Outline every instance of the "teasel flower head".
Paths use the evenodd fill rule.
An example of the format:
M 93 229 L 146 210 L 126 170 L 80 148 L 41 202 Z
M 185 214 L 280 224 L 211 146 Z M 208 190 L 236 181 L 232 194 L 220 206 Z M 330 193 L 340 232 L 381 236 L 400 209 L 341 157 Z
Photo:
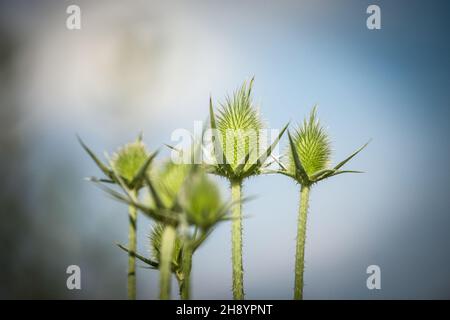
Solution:
M 234 93 L 233 97 L 227 97 L 225 103 L 221 104 L 217 119 L 217 127 L 220 133 L 222 146 L 226 156 L 229 161 L 232 168 L 236 169 L 241 159 L 248 153 L 252 153 L 257 154 L 257 149 L 260 131 L 264 127 L 258 110 L 253 104 L 251 94 L 253 83 L 253 79 L 250 84 L 244 83 L 239 90 Z
M 260 133 L 264 126 L 258 110 L 252 102 L 252 91 L 254 80 L 253 78 L 247 85 L 246 81 L 231 97 L 227 97 L 225 103 L 221 104 L 216 118 L 212 101 L 210 97 L 210 122 L 213 133 L 213 144 L 216 163 L 211 172 L 231 180 L 241 181 L 246 178 L 255 175 L 260 174 L 265 167 L 265 162 L 278 142 L 288 125 L 283 128 L 273 144 L 263 151 L 260 145 Z
M 119 149 L 112 157 L 112 163 L 118 173 L 124 180 L 128 184 L 130 184 L 138 173 L 141 168 L 145 163 L 148 158 L 149 154 L 144 144 L 141 140 L 137 140 L 137 141 L 127 144 Z
M 302 125 L 296 130 L 292 136 L 292 140 L 295 146 L 294 150 L 297 154 L 299 159 L 302 164 L 305 171 L 309 176 L 319 171 L 327 168 L 330 162 L 331 148 L 329 137 L 317 118 L 317 110 L 315 106 L 310 114 L 309 119 L 305 119 Z M 289 171 L 293 173 L 296 169 L 296 167 L 292 151 L 289 155 Z
M 302 185 L 308 186 L 333 176 L 345 173 L 361 173 L 361 171 L 347 170 L 340 170 L 344 165 L 367 146 L 370 141 L 357 150 L 344 160 L 340 162 L 334 167 L 330 167 L 331 145 L 329 137 L 317 117 L 317 109 L 315 106 L 311 112 L 309 118 L 305 119 L 302 125 L 298 127 L 292 135 L 288 131 L 289 142 L 289 146 L 287 154 L 288 162 L 286 165 L 282 165 L 282 169 L 276 172 L 289 176 Z
M 150 242 L 150 250 L 151 256 L 154 261 L 159 264 L 160 262 L 160 254 L 162 234 L 165 227 L 164 224 L 157 223 L 152 229 L 149 236 Z M 174 270 L 181 266 L 181 261 L 182 241 L 177 234 L 174 245 L 172 265 Z
M 167 161 L 152 175 L 154 183 L 154 188 L 157 194 L 153 193 L 153 199 L 158 198 L 164 208 L 173 208 L 178 206 L 178 197 L 181 190 L 189 173 L 189 165 L 181 164 L 176 164 L 170 161 Z
M 209 179 L 205 172 L 200 171 L 193 174 L 190 178 L 188 187 L 183 194 L 181 201 L 183 209 L 185 212 L 189 223 L 203 230 L 208 230 L 225 217 L 229 208 L 222 202 L 219 188 L 214 182 Z
M 129 189 L 138 190 L 143 187 L 145 178 L 150 168 L 150 165 L 156 156 L 158 152 L 149 153 L 145 145 L 142 141 L 142 135 L 139 135 L 136 141 L 129 143 L 122 147 L 105 163 L 98 158 L 93 151 L 90 150 L 78 136 L 80 144 L 103 173 L 105 177 L 99 178 L 91 177 L 89 179 L 95 182 L 99 182 L 121 184 L 125 184 Z

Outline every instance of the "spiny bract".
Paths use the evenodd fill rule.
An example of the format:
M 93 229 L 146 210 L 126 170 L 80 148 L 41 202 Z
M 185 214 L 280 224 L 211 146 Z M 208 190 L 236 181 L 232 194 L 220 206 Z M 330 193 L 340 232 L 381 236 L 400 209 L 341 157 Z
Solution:
M 150 240 L 150 246 L 151 254 L 154 260 L 158 263 L 160 262 L 160 256 L 161 242 L 162 234 L 164 230 L 165 226 L 163 224 L 157 223 L 153 228 L 149 236 Z M 172 264 L 177 265 L 181 264 L 179 260 L 181 257 L 180 253 L 182 249 L 182 243 L 178 235 L 175 240 L 173 254 Z
M 131 183 L 131 182 L 148 159 L 149 154 L 143 142 L 139 140 L 128 144 L 118 150 L 114 155 L 112 159 L 112 163 L 115 169 L 120 176 L 125 179 L 127 183 Z
M 296 151 L 306 173 L 310 176 L 319 171 L 327 168 L 330 162 L 331 150 L 330 140 L 327 134 L 317 118 L 317 114 L 316 107 L 314 107 L 310 115 L 309 119 L 305 119 L 302 125 L 296 130 L 292 136 L 292 138 Z M 295 172 L 296 168 L 292 152 L 289 152 L 289 172 Z

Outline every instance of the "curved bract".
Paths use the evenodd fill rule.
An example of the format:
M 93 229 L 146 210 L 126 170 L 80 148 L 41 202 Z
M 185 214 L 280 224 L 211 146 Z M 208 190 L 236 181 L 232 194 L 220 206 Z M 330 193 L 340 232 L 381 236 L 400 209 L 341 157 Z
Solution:
M 160 262 L 162 235 L 165 227 L 162 223 L 157 223 L 152 229 L 149 236 L 150 244 L 151 258 L 155 263 L 159 264 Z M 174 243 L 173 255 L 172 259 L 173 269 L 175 270 L 181 265 L 180 260 L 181 255 L 180 255 L 182 248 L 182 242 L 178 234 Z

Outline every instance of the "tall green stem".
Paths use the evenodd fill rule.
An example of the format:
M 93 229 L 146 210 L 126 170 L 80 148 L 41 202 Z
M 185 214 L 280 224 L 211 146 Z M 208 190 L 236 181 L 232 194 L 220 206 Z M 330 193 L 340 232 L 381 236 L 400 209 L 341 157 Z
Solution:
M 170 300 L 171 284 L 171 270 L 173 253 L 176 236 L 176 231 L 174 227 L 168 224 L 164 229 L 161 240 L 160 259 L 160 263 L 159 267 L 160 273 L 160 300 Z
M 232 258 L 233 280 L 233 296 L 235 300 L 240 300 L 244 299 L 243 274 L 242 251 L 242 212 L 241 193 L 242 181 L 232 181 L 231 184 L 232 201 L 234 205 L 233 204 L 232 211 Z
M 305 242 L 306 236 L 307 216 L 309 204 L 309 196 L 310 186 L 301 186 L 300 196 L 301 200 L 299 208 L 298 225 L 297 235 L 296 252 L 295 271 L 295 275 L 294 300 L 303 300 L 303 284 L 304 264 Z
M 137 224 L 137 210 L 135 206 L 129 205 L 129 232 L 128 236 L 129 240 L 128 248 L 129 246 L 128 261 L 128 299 L 132 300 L 136 299 L 136 264 L 135 255 L 137 248 L 136 234 Z M 133 191 L 135 196 L 137 196 L 137 192 Z
M 193 255 L 192 247 L 190 243 L 186 243 L 183 248 L 182 264 L 183 276 L 184 277 L 182 282 L 180 286 L 181 295 L 181 299 L 185 300 L 189 300 L 190 298 L 190 279 L 192 264 L 192 253 Z

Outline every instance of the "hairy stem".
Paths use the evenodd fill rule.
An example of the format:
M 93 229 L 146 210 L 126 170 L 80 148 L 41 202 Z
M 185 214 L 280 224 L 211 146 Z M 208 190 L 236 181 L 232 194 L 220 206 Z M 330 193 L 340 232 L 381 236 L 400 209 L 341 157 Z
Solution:
M 309 204 L 309 196 L 310 186 L 302 186 L 301 188 L 300 195 L 301 199 L 299 208 L 298 225 L 297 236 L 296 249 L 295 272 L 294 300 L 303 300 L 303 284 L 304 264 L 305 242 L 306 236 L 307 216 Z
M 176 237 L 176 231 L 174 227 L 168 224 L 164 229 L 161 240 L 160 259 L 160 263 L 159 267 L 160 273 L 160 300 L 170 300 L 171 284 L 171 268 L 173 253 L 174 245 Z
M 232 259 L 233 281 L 233 298 L 236 300 L 240 300 L 244 299 L 243 276 L 242 249 L 242 215 L 241 211 L 242 207 L 241 198 L 241 193 L 242 181 L 232 181 L 231 184 L 232 201 L 234 204 L 232 208 Z
M 181 299 L 185 300 L 189 300 L 190 298 L 190 279 L 192 264 L 192 256 L 193 252 L 191 243 L 188 242 L 184 244 L 182 256 L 182 265 L 183 275 L 184 277 L 180 287 L 181 295 Z
M 184 279 L 184 275 L 183 277 L 182 272 L 179 271 L 175 273 L 175 275 L 178 285 L 179 292 L 179 296 L 182 297 L 183 293 Z
M 128 256 L 128 299 L 132 300 L 136 299 L 136 263 L 135 253 L 137 249 L 136 231 L 137 229 L 137 210 L 135 206 L 129 205 L 129 235 L 128 233 L 129 240 L 128 249 L 129 247 Z M 134 190 L 134 196 L 137 196 L 137 192 Z

